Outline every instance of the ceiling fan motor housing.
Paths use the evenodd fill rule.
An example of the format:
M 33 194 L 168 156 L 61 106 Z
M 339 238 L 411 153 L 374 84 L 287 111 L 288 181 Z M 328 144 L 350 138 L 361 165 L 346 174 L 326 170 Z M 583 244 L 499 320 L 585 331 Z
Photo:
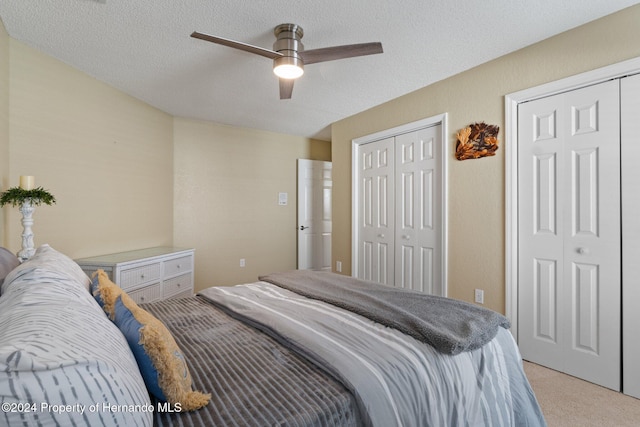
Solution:
M 282 54 L 284 56 L 274 59 L 273 69 L 279 66 L 284 65 L 294 66 L 298 67 L 302 70 L 304 67 L 304 61 L 298 52 L 305 50 L 301 39 L 303 36 L 303 28 L 295 24 L 282 24 L 275 27 L 274 32 L 277 39 L 273 46 L 273 50 Z

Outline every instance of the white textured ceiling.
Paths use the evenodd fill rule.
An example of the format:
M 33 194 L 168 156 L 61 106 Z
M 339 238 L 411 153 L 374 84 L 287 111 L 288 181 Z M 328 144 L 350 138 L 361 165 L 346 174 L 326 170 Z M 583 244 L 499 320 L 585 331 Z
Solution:
M 11 37 L 33 47 L 172 115 L 329 140 L 330 124 L 334 122 L 510 52 L 637 3 L 631 0 L 263 0 L 0 0 L 0 17 Z M 375 41 L 382 42 L 384 54 L 314 64 L 305 67 L 305 75 L 297 81 L 290 100 L 279 100 L 278 79 L 272 74 L 272 60 L 192 38 L 190 34 L 194 31 L 220 36 L 271 49 L 274 41 L 273 29 L 277 24 L 298 23 L 304 30 L 303 42 L 306 49 Z

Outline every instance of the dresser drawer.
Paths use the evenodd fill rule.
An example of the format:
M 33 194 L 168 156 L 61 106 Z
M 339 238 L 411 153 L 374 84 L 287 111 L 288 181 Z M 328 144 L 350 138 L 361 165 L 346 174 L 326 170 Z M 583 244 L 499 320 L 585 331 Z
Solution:
M 161 263 L 154 263 L 123 270 L 120 274 L 120 283 L 116 283 L 124 290 L 135 289 L 138 285 L 152 281 L 158 281 L 161 276 Z
M 128 292 L 128 294 L 137 304 L 153 302 L 162 298 L 162 289 L 160 283 L 157 283 L 144 287 L 134 291 Z
M 192 273 L 188 273 L 163 281 L 163 296 L 165 297 L 187 291 L 192 292 Z
M 169 277 L 178 275 L 190 272 L 192 269 L 192 261 L 193 257 L 190 255 L 182 257 L 169 260 L 164 262 L 164 276 Z

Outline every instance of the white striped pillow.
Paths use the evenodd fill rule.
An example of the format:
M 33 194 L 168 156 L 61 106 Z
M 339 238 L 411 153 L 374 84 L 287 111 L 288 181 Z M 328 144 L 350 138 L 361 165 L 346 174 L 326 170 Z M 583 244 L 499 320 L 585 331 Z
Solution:
M 0 295 L 4 294 L 10 282 L 14 281 L 19 278 L 23 280 L 33 280 L 41 282 L 55 282 L 62 280 L 82 286 L 88 291 L 90 286 L 90 279 L 77 263 L 67 256 L 57 251 L 47 244 L 38 247 L 34 254 L 28 261 L 23 263 L 9 273 L 5 278 Z
M 148 393 L 128 344 L 116 326 L 110 321 L 85 287 L 84 279 L 75 271 L 68 272 L 70 258 L 50 249 L 43 250 L 44 260 L 34 257 L 20 266 L 18 273 L 7 277 L 3 287 L 4 292 L 0 299 L 0 401 L 15 411 L 0 411 L 0 425 L 35 425 L 152 426 L 152 408 Z M 69 411 L 57 412 L 61 408 L 64 403 Z M 60 261 L 55 269 L 55 257 Z M 116 407 L 124 410 L 114 411 Z

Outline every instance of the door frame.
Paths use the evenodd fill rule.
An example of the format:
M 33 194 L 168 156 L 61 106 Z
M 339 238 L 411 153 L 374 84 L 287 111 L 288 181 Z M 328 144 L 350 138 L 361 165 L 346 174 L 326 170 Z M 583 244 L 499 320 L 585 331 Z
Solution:
M 640 57 L 614 64 L 506 95 L 505 100 L 505 263 L 505 299 L 506 303 L 505 312 L 506 316 L 511 322 L 511 332 L 516 340 L 518 339 L 518 193 L 518 136 L 518 104 L 529 101 L 577 89 L 633 74 L 640 73 Z
M 359 146 L 368 143 L 429 127 L 440 125 L 442 146 L 440 163 L 441 171 L 441 216 L 442 220 L 440 241 L 442 254 L 440 266 L 443 285 L 443 297 L 448 295 L 448 247 L 447 243 L 448 235 L 448 160 L 449 147 L 448 128 L 448 113 L 438 115 L 405 124 L 361 137 L 352 140 L 352 219 L 351 223 L 352 229 L 352 271 L 351 275 L 355 277 L 358 270 L 358 247 L 359 229 L 358 225 L 359 211 L 359 198 L 358 179 L 359 175 L 357 170 Z

